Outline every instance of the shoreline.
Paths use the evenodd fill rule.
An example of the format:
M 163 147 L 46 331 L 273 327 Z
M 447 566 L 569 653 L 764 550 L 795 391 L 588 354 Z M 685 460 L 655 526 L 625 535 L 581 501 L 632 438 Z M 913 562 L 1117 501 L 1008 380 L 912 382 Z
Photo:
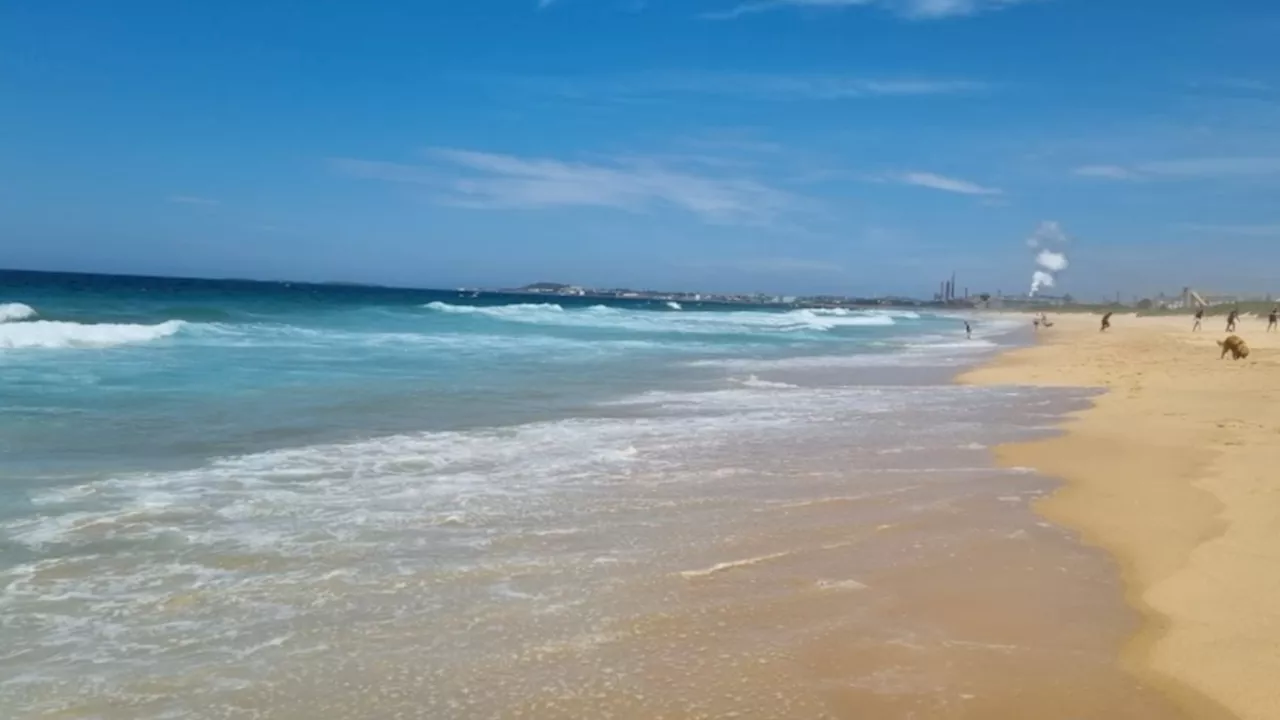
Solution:
M 1076 533 L 1083 544 L 1104 550 L 1116 561 L 1128 604 L 1140 613 L 1143 625 L 1121 650 L 1119 664 L 1142 682 L 1157 689 L 1196 718 L 1280 718 L 1280 696 L 1272 688 L 1280 672 L 1280 551 L 1275 529 L 1280 526 L 1280 484 L 1269 481 L 1280 458 L 1280 334 L 1266 335 L 1263 324 L 1246 321 L 1240 332 L 1255 350 L 1249 361 L 1220 360 L 1215 341 L 1223 336 L 1213 325 L 1196 334 L 1189 333 L 1189 317 L 1115 317 L 1111 333 L 1099 334 L 1095 316 L 1057 315 L 1054 328 L 1040 332 L 1035 345 L 1004 352 L 957 377 L 958 384 L 1096 388 L 1102 391 L 1087 409 L 1067 415 L 1056 437 L 1001 446 L 993 452 L 1000 467 L 1028 466 L 1063 483 L 1058 490 L 1035 504 L 1037 514 Z

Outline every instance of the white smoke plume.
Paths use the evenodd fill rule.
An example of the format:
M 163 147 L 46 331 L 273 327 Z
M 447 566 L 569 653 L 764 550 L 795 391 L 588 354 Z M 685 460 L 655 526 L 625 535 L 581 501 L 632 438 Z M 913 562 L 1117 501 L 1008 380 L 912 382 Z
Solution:
M 1056 273 L 1067 269 L 1069 263 L 1064 253 L 1051 251 L 1046 249 L 1041 251 L 1037 256 L 1036 264 L 1048 271 Z
M 1034 296 L 1043 288 L 1051 288 L 1056 285 L 1057 275 L 1069 268 L 1069 262 L 1066 255 L 1060 248 L 1068 243 L 1068 237 L 1058 223 L 1053 221 L 1044 221 L 1026 241 L 1028 247 L 1041 250 L 1037 254 L 1035 260 L 1038 269 L 1033 272 L 1029 295 Z
M 1030 294 L 1032 296 L 1036 295 L 1042 288 L 1051 288 L 1055 286 L 1055 279 L 1053 275 L 1043 271 L 1037 271 L 1033 273 Z

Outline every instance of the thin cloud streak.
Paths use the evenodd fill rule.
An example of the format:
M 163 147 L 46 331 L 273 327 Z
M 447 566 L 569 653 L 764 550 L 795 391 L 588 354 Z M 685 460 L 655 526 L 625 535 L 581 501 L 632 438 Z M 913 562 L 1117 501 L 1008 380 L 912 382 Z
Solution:
M 730 20 L 750 15 L 788 8 L 825 8 L 838 9 L 872 4 L 877 0 L 764 0 L 757 2 L 750 2 L 741 4 L 726 10 L 703 13 L 699 17 L 709 20 Z
M 1271 238 L 1280 237 L 1280 224 L 1248 225 L 1224 225 L 1185 223 L 1175 226 L 1180 230 L 1201 234 L 1221 235 L 1241 237 L 1260 238 Z
M 948 177 L 928 172 L 910 172 L 891 177 L 890 180 L 901 184 L 966 195 L 983 196 L 994 196 L 1003 195 L 1003 191 L 996 188 L 986 187 L 970 181 Z
M 1075 168 L 1073 172 L 1075 175 L 1083 177 L 1111 179 L 1116 180 L 1128 180 L 1137 179 L 1138 175 L 1132 171 L 1122 167 L 1113 165 L 1092 165 Z
M 1075 168 L 1074 173 L 1081 176 L 1112 180 L 1156 179 L 1173 180 L 1186 180 L 1243 177 L 1259 177 L 1280 174 L 1280 157 L 1207 157 L 1145 162 L 1128 167 L 1116 165 L 1098 165 Z
M 821 9 L 840 10 L 857 7 L 878 6 L 906 19 L 921 21 L 970 16 L 1040 0 L 754 0 L 721 10 L 700 14 L 701 19 L 724 21 L 775 11 L 790 9 Z
M 692 213 L 708 224 L 765 226 L 804 205 L 797 196 L 746 177 L 701 173 L 645 158 L 629 158 L 589 163 L 525 157 L 451 148 L 435 148 L 425 151 L 426 164 L 407 164 L 351 159 L 333 159 L 330 165 L 337 171 L 350 177 L 429 186 L 437 203 L 481 210 L 578 208 L 595 207 L 642 213 L 666 206 Z
M 652 99 L 680 95 L 710 96 L 762 101 L 794 101 L 798 100 L 829 101 L 898 97 L 957 96 L 981 94 L 995 89 L 990 83 L 962 78 L 939 78 L 912 76 L 866 77 L 851 75 L 796 75 L 756 73 L 709 73 L 687 72 L 679 74 L 645 74 L 604 78 L 528 78 L 518 81 L 528 88 L 568 98 L 612 97 L 622 99 Z

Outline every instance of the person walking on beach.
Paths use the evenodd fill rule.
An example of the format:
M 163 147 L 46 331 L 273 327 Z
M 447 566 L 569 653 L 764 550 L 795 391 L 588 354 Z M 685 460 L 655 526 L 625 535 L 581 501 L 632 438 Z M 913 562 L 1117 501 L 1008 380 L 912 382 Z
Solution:
M 1102 317 L 1100 331 L 1103 332 L 1107 331 L 1111 327 L 1110 320 L 1113 314 L 1112 312 L 1108 312 Z
M 1194 315 L 1194 319 L 1193 332 L 1200 331 L 1202 328 L 1202 321 L 1204 314 L 1204 309 L 1203 306 L 1198 307 Z
M 965 326 L 966 338 L 971 340 L 972 336 L 972 331 L 970 323 L 966 320 L 964 324 Z M 1273 314 L 1273 322 L 1274 320 L 1274 312 Z
M 1226 332 L 1233 332 L 1236 330 L 1238 315 L 1238 311 L 1234 309 L 1228 314 L 1227 321 Z
M 1267 332 L 1271 332 L 1278 329 L 1278 315 L 1280 315 L 1280 306 L 1276 307 L 1273 307 L 1269 315 Z

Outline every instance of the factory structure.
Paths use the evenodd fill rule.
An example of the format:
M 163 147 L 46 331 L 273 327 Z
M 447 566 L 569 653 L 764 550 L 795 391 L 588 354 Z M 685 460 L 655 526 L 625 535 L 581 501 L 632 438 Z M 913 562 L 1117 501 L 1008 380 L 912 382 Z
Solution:
M 956 284 L 956 275 L 954 270 L 949 279 L 940 282 L 939 291 L 933 299 L 937 302 L 948 304 L 958 302 L 967 302 L 969 297 L 968 287 L 963 289 L 963 295 L 959 295 Z

